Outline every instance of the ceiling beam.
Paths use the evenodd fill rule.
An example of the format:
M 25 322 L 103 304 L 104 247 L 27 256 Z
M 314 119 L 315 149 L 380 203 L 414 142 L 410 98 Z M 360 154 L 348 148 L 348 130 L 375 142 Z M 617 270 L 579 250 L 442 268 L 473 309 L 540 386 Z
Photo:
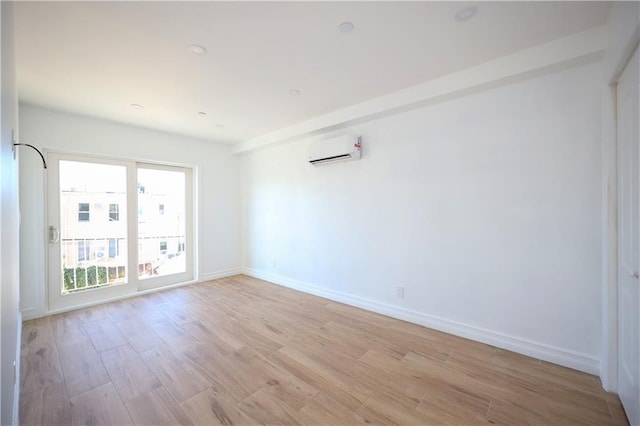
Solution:
M 600 26 L 511 54 L 495 60 L 438 78 L 401 90 L 301 122 L 291 126 L 232 145 L 232 152 L 237 153 L 247 152 L 274 144 L 298 138 L 313 136 L 379 118 L 440 102 L 479 91 L 582 64 L 601 60 L 606 48 L 606 26 Z

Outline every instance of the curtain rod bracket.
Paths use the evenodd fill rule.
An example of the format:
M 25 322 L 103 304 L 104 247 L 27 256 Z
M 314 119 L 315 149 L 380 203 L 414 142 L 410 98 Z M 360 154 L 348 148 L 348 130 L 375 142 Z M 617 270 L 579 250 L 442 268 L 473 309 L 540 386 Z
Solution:
M 34 146 L 30 144 L 22 143 L 14 143 L 13 146 L 25 146 L 29 147 L 33 149 L 39 154 L 41 158 L 43 163 L 44 169 L 47 169 L 47 164 L 44 156 L 40 150 Z

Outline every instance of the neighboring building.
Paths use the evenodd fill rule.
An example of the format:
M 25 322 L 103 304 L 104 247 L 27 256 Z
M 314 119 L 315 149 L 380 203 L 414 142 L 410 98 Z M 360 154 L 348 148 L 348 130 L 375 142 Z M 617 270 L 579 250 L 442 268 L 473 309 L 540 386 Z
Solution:
M 72 291 L 82 288 L 125 282 L 127 274 L 126 209 L 126 193 L 84 191 L 72 187 L 71 190 L 63 190 L 60 195 L 61 209 L 61 248 L 65 291 Z M 184 264 L 183 254 L 185 249 L 184 209 L 177 210 L 174 203 L 164 194 L 150 193 L 143 184 L 138 186 L 138 273 L 140 277 L 148 277 L 162 273 L 169 273 Z

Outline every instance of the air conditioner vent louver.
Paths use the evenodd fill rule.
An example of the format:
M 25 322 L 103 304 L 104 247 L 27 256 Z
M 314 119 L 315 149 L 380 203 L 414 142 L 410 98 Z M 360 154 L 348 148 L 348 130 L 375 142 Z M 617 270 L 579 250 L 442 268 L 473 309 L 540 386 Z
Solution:
M 355 135 L 345 135 L 324 140 L 314 141 L 311 145 L 308 158 L 309 163 L 316 165 L 332 162 L 352 160 L 356 160 L 361 158 L 361 152 L 360 137 Z
M 348 159 L 352 157 L 348 154 L 342 154 L 344 155 L 340 155 L 327 158 L 324 159 L 310 160 L 310 163 L 315 164 L 323 162 L 328 162 L 337 160 L 342 159 Z

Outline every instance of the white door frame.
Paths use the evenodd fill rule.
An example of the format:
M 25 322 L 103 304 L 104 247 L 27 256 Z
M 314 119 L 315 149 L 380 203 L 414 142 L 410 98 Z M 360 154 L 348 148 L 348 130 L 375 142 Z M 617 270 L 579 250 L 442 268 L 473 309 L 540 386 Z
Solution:
M 617 84 L 624 69 L 640 41 L 640 34 L 637 29 L 630 38 L 607 78 L 607 83 L 602 92 L 602 195 L 602 239 L 602 348 L 600 376 L 604 389 L 610 392 L 617 392 L 618 388 L 618 238 L 618 173 L 617 160 L 618 156 L 617 139 Z
M 127 199 L 127 215 L 129 219 L 127 226 L 129 263 L 128 270 L 129 278 L 126 284 L 100 288 L 63 296 L 52 290 L 60 282 L 52 282 L 51 268 L 59 268 L 60 256 L 59 244 L 51 244 L 47 232 L 45 256 L 47 260 L 46 277 L 47 310 L 49 314 L 111 301 L 172 287 L 197 282 L 196 268 L 197 248 L 195 237 L 196 206 L 194 194 L 196 184 L 194 167 L 186 165 L 178 165 L 139 161 L 96 155 L 88 155 L 55 151 L 49 151 L 47 155 L 51 170 L 45 183 L 45 222 L 47 226 L 53 224 L 59 227 L 59 204 L 54 198 L 58 196 L 51 194 L 52 188 L 57 188 L 59 179 L 58 166 L 60 160 L 79 161 L 119 165 L 127 168 L 127 193 L 136 195 Z M 138 238 L 137 219 L 138 215 L 137 172 L 138 168 L 152 169 L 184 172 L 186 188 L 185 200 L 187 211 L 186 229 L 188 252 L 186 263 L 186 272 L 141 281 L 137 275 L 137 264 L 137 252 Z M 100 301 L 97 303 L 93 293 L 101 293 Z M 136 202 L 130 202 L 133 197 Z
M 186 262 L 186 270 L 181 273 L 146 279 L 142 280 L 138 279 L 138 291 L 148 290 L 160 288 L 179 282 L 189 282 L 194 280 L 195 276 L 194 265 L 195 253 L 194 234 L 193 211 L 194 207 L 193 196 L 193 169 L 188 167 L 179 166 L 171 166 L 147 162 L 136 162 L 136 171 L 141 169 L 167 171 L 176 171 L 185 174 L 185 198 L 187 218 L 185 233 L 186 231 L 187 246 L 185 264 Z M 137 204 L 135 207 L 137 212 Z
M 62 295 L 59 288 L 61 280 L 60 268 L 61 242 L 59 235 L 61 229 L 60 218 L 59 173 L 59 167 L 60 161 L 82 161 L 97 164 L 102 164 L 120 166 L 125 169 L 126 174 L 127 193 L 136 187 L 136 176 L 131 174 L 135 168 L 135 162 L 95 157 L 49 152 L 48 157 L 49 170 L 46 191 L 47 195 L 46 218 L 47 230 L 51 225 L 58 229 L 58 238 L 56 242 L 52 242 L 48 234 L 47 239 L 47 278 L 48 304 L 49 310 L 64 309 L 96 303 L 96 296 L 100 295 L 101 299 L 107 300 L 131 294 L 136 291 L 136 284 L 130 277 L 127 283 L 87 290 L 77 293 Z M 127 235 L 137 235 L 135 220 L 130 220 L 127 224 Z M 137 213 L 137 206 L 131 206 L 127 199 L 127 219 L 133 212 Z M 131 265 L 127 265 L 128 273 L 131 274 Z
M 640 69 L 639 48 L 636 47 L 631 60 L 626 65 L 617 86 L 618 124 L 618 188 L 619 197 L 618 201 L 619 211 L 618 236 L 619 240 L 618 257 L 618 379 L 617 387 L 619 395 L 632 424 L 640 423 L 640 397 L 638 390 L 639 371 L 638 358 L 640 347 L 640 335 L 638 311 L 640 304 L 638 289 L 638 270 L 640 262 L 640 254 L 637 246 L 640 235 L 637 219 L 639 205 L 638 194 L 638 170 L 640 158 L 638 154 L 638 137 L 640 133 L 638 109 L 640 82 Z

